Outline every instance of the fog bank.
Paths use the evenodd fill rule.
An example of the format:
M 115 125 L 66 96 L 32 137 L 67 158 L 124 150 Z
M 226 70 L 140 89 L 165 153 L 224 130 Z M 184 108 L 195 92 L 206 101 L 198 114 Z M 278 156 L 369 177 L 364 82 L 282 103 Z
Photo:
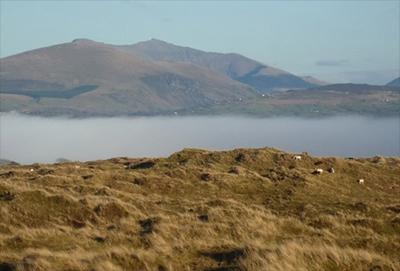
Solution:
M 172 153 L 188 147 L 216 150 L 244 147 L 273 147 L 293 152 L 306 151 L 314 155 L 331 156 L 372 156 L 376 155 L 395 156 L 400 155 L 400 130 L 398 118 L 372 118 L 356 116 L 347 116 L 318 119 L 306 119 L 289 117 L 269 118 L 225 117 L 155 117 L 125 118 L 102 118 L 78 119 L 33 117 L 15 114 L 0 114 L 0 158 L 12 160 L 22 163 L 45 162 L 54 162 L 58 157 L 73 160 L 87 160 L 104 159 L 120 156 L 138 157 L 167 156 Z

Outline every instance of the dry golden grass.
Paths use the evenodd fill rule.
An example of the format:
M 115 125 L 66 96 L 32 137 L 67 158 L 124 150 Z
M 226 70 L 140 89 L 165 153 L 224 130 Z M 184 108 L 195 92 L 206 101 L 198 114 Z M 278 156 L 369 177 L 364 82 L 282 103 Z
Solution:
M 174 154 L 168 158 L 152 159 L 136 159 L 120 158 L 82 163 L 40 164 L 25 166 L 0 166 L 0 270 L 116 270 L 217 270 L 221 271 L 248 270 L 400 270 L 400 159 L 379 157 L 364 159 L 319 158 L 303 154 L 301 161 L 295 161 L 292 154 L 266 148 L 262 149 L 241 149 L 223 152 L 213 152 L 189 149 Z M 325 169 L 322 175 L 311 174 L 315 168 Z M 365 185 L 357 184 L 359 177 L 365 179 Z M 326 172 L 331 166 L 336 170 L 334 174 Z

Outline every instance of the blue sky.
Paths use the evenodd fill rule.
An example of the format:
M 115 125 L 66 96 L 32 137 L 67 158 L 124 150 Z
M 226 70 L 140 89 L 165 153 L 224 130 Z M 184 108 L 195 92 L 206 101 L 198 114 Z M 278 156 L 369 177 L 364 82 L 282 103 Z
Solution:
M 276 67 L 301 75 L 312 75 L 331 82 L 364 82 L 380 84 L 399 76 L 400 63 L 400 1 L 235 1 L 231 2 L 227 1 L 157 1 L 143 2 L 123 0 L 105 1 L 15 1 L 1 0 L 0 56 L 3 57 L 32 49 L 70 41 L 76 38 L 87 38 L 113 44 L 130 44 L 152 38 L 156 38 L 180 45 L 188 46 L 208 51 L 225 52 L 236 52 Z

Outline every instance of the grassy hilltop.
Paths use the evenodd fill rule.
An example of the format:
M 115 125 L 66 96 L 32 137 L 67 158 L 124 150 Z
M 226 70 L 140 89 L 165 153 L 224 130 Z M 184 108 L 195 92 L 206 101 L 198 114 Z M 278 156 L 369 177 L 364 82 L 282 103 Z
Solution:
M 302 154 L 302 160 L 294 160 L 292 154 L 273 149 L 241 149 L 219 152 L 188 149 L 160 159 L 140 159 L 118 158 L 102 161 L 31 165 L 27 166 L 10 165 L 0 166 L 0 270 L 217 270 L 221 271 L 256 270 L 400 270 L 400 158 L 387 158 L 379 157 L 364 159 L 320 158 Z M 321 168 L 325 171 L 319 175 L 312 174 L 315 168 Z M 359 178 L 366 180 L 364 184 L 356 183 Z M 326 171 L 333 166 L 335 173 Z

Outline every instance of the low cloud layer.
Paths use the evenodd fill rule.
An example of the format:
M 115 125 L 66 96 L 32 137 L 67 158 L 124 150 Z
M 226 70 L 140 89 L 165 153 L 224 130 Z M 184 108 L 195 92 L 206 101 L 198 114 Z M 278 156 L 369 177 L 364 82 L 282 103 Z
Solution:
M 23 163 L 44 162 L 52 162 L 61 157 L 71 160 L 87 160 L 104 159 L 120 156 L 138 157 L 161 156 L 167 156 L 184 148 L 202 148 L 215 150 L 245 147 L 260 147 L 267 146 L 279 148 L 287 151 L 298 152 L 307 151 L 316 155 L 371 156 L 379 154 L 392 156 L 399 155 L 399 120 L 395 118 L 374 119 L 350 116 L 324 119 L 278 118 L 211 117 L 168 117 L 70 119 L 30 117 L 16 114 L 0 114 L 0 158 L 12 160 Z
M 320 60 L 315 63 L 318 66 L 343 66 L 348 64 L 349 62 L 348 60 L 342 59 L 340 60 Z

